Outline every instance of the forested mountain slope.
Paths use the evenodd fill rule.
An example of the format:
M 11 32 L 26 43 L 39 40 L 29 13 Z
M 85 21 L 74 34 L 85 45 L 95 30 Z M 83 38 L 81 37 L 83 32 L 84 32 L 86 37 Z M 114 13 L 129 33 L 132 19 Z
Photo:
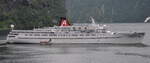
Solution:
M 65 2 L 65 0 L 0 0 L 0 28 L 3 29 L 8 28 L 10 24 L 14 24 L 16 29 L 32 29 L 34 27 L 53 26 L 52 25 L 56 24 L 56 22 L 52 22 L 53 20 L 57 20 L 60 17 L 62 17 L 66 15 Z

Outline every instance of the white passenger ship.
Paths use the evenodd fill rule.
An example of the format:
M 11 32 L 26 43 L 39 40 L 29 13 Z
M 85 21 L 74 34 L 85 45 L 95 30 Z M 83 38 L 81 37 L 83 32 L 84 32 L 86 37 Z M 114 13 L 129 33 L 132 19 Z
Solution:
M 70 25 L 67 20 L 66 18 L 62 18 L 61 21 L 60 26 L 48 27 L 41 28 L 37 28 L 32 30 L 13 30 L 8 34 L 7 38 L 7 42 L 12 43 L 107 43 L 124 44 L 131 44 L 142 43 L 142 39 L 144 38 L 145 33 L 143 32 L 124 33 L 118 32 L 114 32 L 108 31 L 106 25 L 95 24 L 95 22 L 93 18 L 91 18 L 92 23 L 90 24 L 78 24 Z

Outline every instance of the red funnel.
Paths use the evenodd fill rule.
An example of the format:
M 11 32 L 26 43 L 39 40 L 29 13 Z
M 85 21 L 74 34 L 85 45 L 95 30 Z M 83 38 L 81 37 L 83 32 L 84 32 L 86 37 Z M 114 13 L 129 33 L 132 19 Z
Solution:
M 67 19 L 65 18 L 61 18 L 60 25 L 58 26 L 70 26 L 70 25 Z

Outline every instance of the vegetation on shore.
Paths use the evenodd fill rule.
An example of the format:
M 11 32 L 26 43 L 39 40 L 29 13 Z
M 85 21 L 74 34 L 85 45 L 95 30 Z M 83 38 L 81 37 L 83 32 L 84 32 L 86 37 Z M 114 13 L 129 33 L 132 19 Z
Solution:
M 15 25 L 15 29 L 31 29 L 35 27 L 37 27 L 52 26 L 58 23 L 56 22 L 59 18 L 60 17 L 64 17 L 66 14 L 65 4 L 65 0 L 0 0 L 0 29 L 9 29 L 10 25 L 10 24 L 14 24 Z

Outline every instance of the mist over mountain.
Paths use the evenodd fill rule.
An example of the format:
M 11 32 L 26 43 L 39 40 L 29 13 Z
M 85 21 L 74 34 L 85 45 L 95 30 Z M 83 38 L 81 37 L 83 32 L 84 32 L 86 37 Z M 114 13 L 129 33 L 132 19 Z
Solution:
M 90 16 L 94 18 L 95 18 L 96 22 L 101 23 L 135 23 L 144 22 L 145 18 L 149 16 L 150 16 L 150 0 L 0 0 L 0 29 L 8 29 L 10 25 L 10 24 L 14 24 L 16 29 L 32 29 L 35 27 L 41 27 L 57 25 L 60 18 L 61 17 L 66 17 L 66 14 L 69 21 L 77 23 L 83 23 L 81 22 L 88 23 L 90 22 L 89 19 Z
M 150 0 L 66 0 L 66 7 L 68 12 L 67 14 L 71 21 L 72 20 L 74 22 L 90 22 L 89 19 L 90 16 L 94 17 L 97 22 L 106 23 L 135 23 L 142 22 L 144 21 L 146 17 L 150 16 Z

